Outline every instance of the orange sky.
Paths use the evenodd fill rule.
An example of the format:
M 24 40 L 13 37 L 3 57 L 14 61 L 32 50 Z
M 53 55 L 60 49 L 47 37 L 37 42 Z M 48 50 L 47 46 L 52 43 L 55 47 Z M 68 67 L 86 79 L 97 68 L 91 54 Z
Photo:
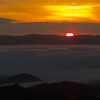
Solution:
M 0 2 L 0 17 L 3 18 L 7 18 L 11 19 L 18 20 L 17 22 L 91 22 L 100 23 L 100 0 L 3 0 L 1 1 Z

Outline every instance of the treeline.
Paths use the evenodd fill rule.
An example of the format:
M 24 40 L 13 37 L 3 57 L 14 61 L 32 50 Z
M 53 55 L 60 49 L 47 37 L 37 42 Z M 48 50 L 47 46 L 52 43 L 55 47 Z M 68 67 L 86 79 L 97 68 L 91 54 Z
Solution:
M 6 35 L 4 36 L 0 36 L 0 45 L 33 45 L 37 44 L 50 45 L 71 45 L 69 44 L 73 45 L 86 44 L 92 45 L 96 45 L 100 44 L 100 35 L 96 36 L 88 35 L 77 35 L 73 37 L 67 38 L 69 37 L 64 36 L 52 35 L 43 35 L 31 34 L 31 35 L 15 36 Z
M 15 84 L 11 86 L 4 86 L 0 87 L 0 100 L 98 100 L 100 99 L 99 97 L 100 91 L 100 87 L 89 86 L 89 85 L 78 83 L 72 82 L 62 81 L 64 82 L 50 83 L 52 84 L 48 83 L 45 83 L 34 86 L 28 88 L 24 88 L 17 84 Z

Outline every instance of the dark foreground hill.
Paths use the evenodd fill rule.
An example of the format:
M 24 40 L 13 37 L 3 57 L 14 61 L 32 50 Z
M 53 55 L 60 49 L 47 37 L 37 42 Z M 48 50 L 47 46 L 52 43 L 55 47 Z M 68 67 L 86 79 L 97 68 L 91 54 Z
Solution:
M 13 83 L 18 83 L 31 82 L 42 81 L 42 80 L 35 76 L 33 76 L 30 74 L 25 73 L 21 73 L 21 74 L 9 77 L 4 79 L 2 77 L 0 80 L 0 84 L 4 84 Z
M 73 82 L 69 82 L 63 81 L 65 82 L 53 83 L 52 84 L 46 83 L 34 86 L 28 88 L 24 88 L 17 84 L 15 84 L 11 86 L 4 86 L 0 87 L 0 100 L 100 100 L 99 95 L 100 97 L 100 87 L 95 87 L 84 84 L 77 83 Z
M 31 35 L 15 36 L 11 36 L 7 35 L 3 36 L 0 36 L 0 45 L 33 45 L 37 44 L 50 45 L 71 45 L 69 44 L 74 45 L 84 44 L 95 45 L 100 44 L 100 35 L 96 36 L 88 35 L 77 35 L 73 37 L 67 38 L 69 37 L 64 36 L 52 35 L 43 35 L 31 34 Z

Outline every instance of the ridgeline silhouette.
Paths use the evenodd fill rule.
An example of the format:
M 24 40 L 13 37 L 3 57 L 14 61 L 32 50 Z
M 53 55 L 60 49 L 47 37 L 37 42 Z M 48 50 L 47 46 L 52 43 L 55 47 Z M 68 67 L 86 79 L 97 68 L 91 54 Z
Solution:
M 8 77 L 4 78 L 2 78 L 4 77 L 0 78 L 0 84 L 5 84 L 14 83 L 18 83 L 31 82 L 38 82 L 36 81 L 41 82 L 42 80 L 35 76 L 33 76 L 30 74 L 24 73 L 20 73 L 22 74 L 12 76 L 7 78 Z
M 45 83 L 34 86 L 28 88 L 24 88 L 17 84 L 15 84 L 11 86 L 4 86 L 0 87 L 0 100 L 100 100 L 100 87 L 95 87 L 84 84 L 72 82 L 62 81 L 64 82 L 59 82 L 58 84 L 58 82 L 50 84 L 49 83 Z
M 100 35 L 95 36 L 91 35 L 77 35 L 73 37 L 67 38 L 69 37 L 64 36 L 52 35 L 45 35 L 31 34 L 31 35 L 15 36 L 6 35 L 4 36 L 0 36 L 0 45 L 34 45 L 38 44 L 47 45 L 78 45 L 83 44 L 96 45 L 100 44 Z

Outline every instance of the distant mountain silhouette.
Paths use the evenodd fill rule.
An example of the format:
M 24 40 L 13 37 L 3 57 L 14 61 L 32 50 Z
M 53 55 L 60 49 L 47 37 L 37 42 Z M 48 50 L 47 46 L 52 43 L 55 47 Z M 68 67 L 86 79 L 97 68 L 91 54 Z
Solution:
M 13 76 L 10 77 L 4 80 L 1 79 L 0 82 L 0 84 L 4 84 L 13 83 L 18 83 L 31 82 L 42 81 L 42 80 L 35 76 L 33 76 L 30 74 L 25 73 L 21 73 L 21 74 Z
M 67 38 L 69 37 L 64 36 L 52 35 L 43 35 L 33 34 L 29 34 L 31 35 L 16 36 L 4 35 L 6 36 L 0 36 L 0 45 L 25 45 L 23 44 L 30 45 L 40 44 L 47 45 L 75 45 L 84 44 L 95 45 L 100 44 L 100 35 L 95 36 L 91 35 L 77 35 L 73 37 Z
M 86 83 L 93 86 L 97 86 L 100 87 L 100 80 L 96 80 L 98 79 L 94 80 L 91 80 Z
M 0 77 L 0 84 L 3 84 L 7 79 L 7 77 L 1 76 Z
M 16 75 L 9 78 L 8 77 L 8 81 L 9 83 L 18 82 L 30 82 L 39 81 L 43 81 L 37 77 L 30 75 L 32 74 L 22 73 L 22 74 Z

